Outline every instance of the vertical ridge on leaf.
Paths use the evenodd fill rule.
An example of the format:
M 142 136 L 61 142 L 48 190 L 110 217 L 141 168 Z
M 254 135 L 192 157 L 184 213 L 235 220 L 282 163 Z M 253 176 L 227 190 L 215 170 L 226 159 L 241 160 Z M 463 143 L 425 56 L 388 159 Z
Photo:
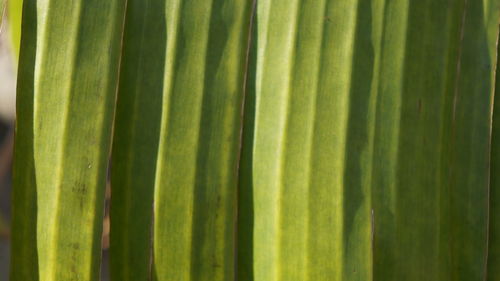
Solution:
M 487 215 L 488 127 L 491 102 L 492 51 L 498 26 L 498 1 L 361 1 L 319 1 L 315 2 L 269 0 L 258 3 L 255 55 L 256 78 L 250 89 L 255 92 L 255 106 L 248 106 L 254 117 L 247 116 L 240 188 L 250 201 L 241 205 L 240 212 L 244 224 L 240 228 L 242 271 L 240 278 L 244 280 L 403 280 L 484 279 L 486 247 Z M 315 13 L 326 4 L 322 23 Z M 311 51 L 319 42 L 318 52 Z M 319 81 L 316 88 L 310 81 Z
M 452 279 L 461 280 L 486 280 L 486 274 L 488 235 L 488 200 L 490 186 L 491 119 L 493 107 L 494 80 L 496 37 L 490 36 L 491 32 L 498 33 L 499 6 L 500 2 L 496 0 L 488 1 L 469 1 L 465 5 L 466 11 L 463 18 L 463 27 L 459 59 L 460 63 L 457 69 L 456 85 L 453 106 L 452 163 L 449 167 L 451 176 L 450 181 L 450 200 L 451 226 Z
M 120 0 L 104 1 L 62 1 L 58 0 L 40 1 L 25 0 L 24 4 L 23 33 L 18 94 L 18 117 L 17 132 L 20 142 L 16 145 L 15 158 L 13 233 L 24 233 L 25 229 L 35 230 L 36 238 L 13 241 L 12 260 L 18 260 L 22 257 L 35 266 L 23 268 L 23 262 L 12 265 L 11 280 L 98 280 L 100 268 L 102 222 L 104 191 L 111 136 L 111 125 L 113 116 L 125 1 Z M 27 275 L 35 279 L 24 279 Z
M 245 268 L 240 276 L 241 280 L 342 280 L 351 276 L 343 267 L 356 264 L 356 259 L 367 261 L 367 266 L 361 265 L 356 274 L 361 279 L 371 276 L 371 254 L 362 250 L 370 248 L 369 234 L 365 241 L 359 241 L 360 247 L 344 248 L 344 237 L 352 235 L 345 232 L 344 226 L 356 219 L 344 214 L 344 206 L 359 195 L 363 198 L 358 219 L 354 224 L 360 224 L 370 230 L 370 196 L 363 191 L 355 191 L 345 198 L 343 192 L 343 180 L 352 176 L 345 168 L 346 127 L 349 116 L 349 93 L 359 89 L 352 79 L 353 74 L 364 71 L 354 59 L 356 44 L 356 29 L 358 25 L 363 26 L 366 14 L 373 12 L 360 1 L 260 1 L 257 16 L 257 45 L 255 95 L 255 128 L 247 127 L 245 142 L 241 188 L 248 197 L 250 191 L 252 203 L 241 207 L 240 212 L 253 221 L 252 234 L 245 225 L 240 227 L 240 239 L 252 245 L 239 245 Z M 252 269 L 245 254 L 252 254 Z M 365 42 L 361 42 L 360 50 L 365 48 Z M 253 137 L 249 135 L 248 130 L 253 131 Z
M 132 281 L 150 280 L 151 270 L 151 254 L 153 211 L 153 199 L 160 129 L 161 103 L 164 86 L 165 52 L 167 37 L 165 16 L 166 9 L 164 0 L 129 0 L 127 6 L 120 76 L 114 132 L 111 171 L 111 180 L 112 192 L 110 214 L 111 223 L 110 236 L 110 250 L 111 280 Z
M 154 280 L 233 280 L 235 275 L 235 238 L 236 200 L 238 153 L 240 145 L 241 115 L 248 32 L 252 2 L 244 0 L 219 0 L 203 1 L 167 0 L 167 33 L 166 64 L 163 98 L 163 107 L 154 199 Z

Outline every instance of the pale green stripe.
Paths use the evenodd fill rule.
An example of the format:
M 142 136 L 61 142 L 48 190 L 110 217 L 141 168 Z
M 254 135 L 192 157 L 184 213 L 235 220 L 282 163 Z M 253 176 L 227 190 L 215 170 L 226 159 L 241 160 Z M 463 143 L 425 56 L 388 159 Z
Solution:
M 254 148 L 254 185 L 263 186 L 260 192 L 254 188 L 255 219 L 255 228 L 260 228 L 264 231 L 254 231 L 254 245 L 267 245 L 266 248 L 255 247 L 254 254 L 254 268 L 259 269 L 255 271 L 255 280 L 277 280 L 281 274 L 280 252 L 281 244 L 280 238 L 281 224 L 281 187 L 283 183 L 284 162 L 281 156 L 285 148 L 284 138 L 289 98 L 290 77 L 292 70 L 293 56 L 295 44 L 294 40 L 297 24 L 296 16 L 298 12 L 300 0 L 286 2 L 269 2 L 269 15 L 265 44 L 262 54 L 258 59 L 262 59 L 262 68 L 260 76 L 260 90 L 269 94 L 263 95 L 258 91 L 256 95 L 256 128 L 259 128 L 261 123 L 269 124 L 265 129 L 255 131 L 255 147 L 263 143 L 262 149 L 258 150 Z M 266 193 L 266 197 L 262 199 L 262 192 Z M 261 14 L 259 12 L 256 19 L 260 18 Z M 260 41 L 260 34 L 255 40 Z

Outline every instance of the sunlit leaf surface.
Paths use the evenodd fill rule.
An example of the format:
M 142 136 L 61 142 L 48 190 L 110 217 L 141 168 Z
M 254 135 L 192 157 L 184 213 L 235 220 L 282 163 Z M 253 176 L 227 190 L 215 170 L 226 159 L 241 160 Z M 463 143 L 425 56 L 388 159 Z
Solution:
M 248 105 L 247 122 L 242 168 L 240 206 L 239 280 L 485 280 L 488 240 L 488 214 L 490 133 L 498 23 L 498 1 L 398 1 L 368 0 L 346 1 L 336 0 L 306 1 L 262 0 L 257 7 L 254 57 L 256 76 L 249 88 L 255 92 L 255 105 Z
M 103 206 L 116 87 L 125 1 L 119 0 L 102 1 L 98 0 L 79 0 L 75 1 L 55 0 L 42 1 L 26 0 L 24 4 L 22 44 L 19 69 L 17 130 L 15 150 L 13 204 L 13 230 L 11 280 L 32 280 L 51 281 L 74 280 L 83 281 L 99 279 Z

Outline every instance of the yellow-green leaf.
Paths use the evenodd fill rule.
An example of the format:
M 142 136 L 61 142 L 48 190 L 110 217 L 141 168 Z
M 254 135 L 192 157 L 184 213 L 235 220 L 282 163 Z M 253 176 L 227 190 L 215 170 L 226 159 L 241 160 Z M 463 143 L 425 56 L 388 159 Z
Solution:
M 252 268 L 241 269 L 240 280 L 350 280 L 350 276 L 357 275 L 363 281 L 371 275 L 371 248 L 370 191 L 367 187 L 368 174 L 360 172 L 369 171 L 368 167 L 356 165 L 356 158 L 345 164 L 345 145 L 356 146 L 360 144 L 347 142 L 348 134 L 369 135 L 369 127 L 362 124 L 363 116 L 359 116 L 361 126 L 348 133 L 349 98 L 351 94 L 359 100 L 364 99 L 360 112 L 370 111 L 370 77 L 365 77 L 366 83 L 355 85 L 356 93 L 351 86 L 352 74 L 361 76 L 370 75 L 372 62 L 361 63 L 370 47 L 371 25 L 371 12 L 369 0 L 359 4 L 355 1 L 260 1 L 258 5 L 256 40 L 257 51 L 255 91 L 256 95 L 256 114 L 252 161 L 250 169 L 253 192 L 253 229 L 244 231 L 240 236 L 253 234 L 252 243 L 253 263 L 248 263 Z M 350 191 L 344 193 L 343 180 L 353 181 Z M 353 210 L 345 212 L 343 206 L 347 200 L 352 201 Z M 345 236 L 341 227 L 347 220 L 350 237 Z M 354 150 L 352 157 L 370 157 L 369 150 L 358 156 Z M 346 174 L 345 165 L 351 166 L 353 175 Z M 239 245 L 239 249 L 248 251 L 248 245 Z M 351 259 L 343 259 L 346 249 Z M 349 272 L 343 272 L 343 268 L 350 268 Z M 241 194 L 250 194 L 242 189 Z M 243 221 L 242 226 L 251 222 Z M 357 151 L 361 153 L 362 146 Z
M 41 1 L 25 0 L 24 7 L 17 108 L 18 117 L 15 153 L 13 208 L 13 232 L 11 280 L 32 280 L 49 281 L 72 280 L 86 281 L 99 280 L 101 248 L 102 219 L 111 129 L 115 98 L 125 1 L 78 0 L 74 1 L 56 0 Z
M 255 120 L 249 120 L 245 139 L 243 156 L 240 201 L 250 200 L 240 205 L 240 280 L 485 280 L 487 249 L 490 132 L 493 78 L 496 61 L 496 35 L 498 31 L 498 1 L 456 1 L 434 0 L 410 1 L 372 0 L 335 0 L 309 1 L 261 0 L 258 4 L 255 59 L 256 77 L 249 89 L 255 91 Z
M 161 132 L 154 202 L 154 280 L 233 280 L 235 273 L 235 232 L 237 176 L 237 169 L 240 141 L 241 121 L 246 53 L 251 6 L 251 1 L 243 0 L 166 0 L 167 31 L 165 79 L 161 123 Z

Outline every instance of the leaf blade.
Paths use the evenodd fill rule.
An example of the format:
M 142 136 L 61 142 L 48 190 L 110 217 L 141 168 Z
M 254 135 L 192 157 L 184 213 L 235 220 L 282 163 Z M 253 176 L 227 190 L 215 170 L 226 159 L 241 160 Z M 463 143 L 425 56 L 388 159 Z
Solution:
M 43 2 L 26 0 L 24 4 L 25 10 L 24 18 L 22 52 L 26 49 L 27 56 L 21 55 L 20 80 L 18 115 L 23 116 L 17 126 L 20 143 L 16 148 L 14 173 L 18 175 L 14 180 L 14 211 L 14 233 L 26 231 L 19 226 L 36 227 L 36 238 L 25 241 L 13 241 L 13 261 L 25 258 L 38 266 L 26 269 L 22 267 L 22 262 L 12 265 L 11 280 L 22 280 L 26 274 L 38 280 L 99 280 L 104 189 L 115 95 L 124 1 L 47 1 Z M 34 204 L 36 213 L 22 214 L 34 208 L 24 205 L 24 201 Z M 30 170 L 23 169 L 22 165 L 27 159 Z M 95 65 L 102 66 L 96 71 Z
M 241 212 L 253 217 L 253 234 L 241 234 L 247 242 L 243 255 L 252 255 L 253 262 L 245 268 L 243 280 L 414 280 L 441 280 L 452 277 L 458 280 L 483 280 L 485 276 L 487 197 L 488 128 L 491 100 L 491 78 L 495 63 L 491 56 L 495 41 L 491 34 L 497 31 L 497 2 L 399 1 L 329 1 L 312 3 L 276 0 L 261 2 L 257 18 L 258 31 L 255 127 L 247 161 L 247 183 L 241 184 L 252 197 L 251 206 Z M 305 22 L 316 13 L 317 9 L 325 9 L 324 21 Z M 319 64 L 314 52 L 310 56 L 307 51 L 312 46 L 318 47 L 322 57 Z M 311 65 L 319 65 L 321 72 L 310 71 Z M 319 86 L 303 86 L 317 79 Z M 308 57 L 307 64 L 301 62 L 301 56 Z
M 155 193 L 154 246 L 154 280 L 234 280 L 235 223 L 237 166 L 242 98 L 248 24 L 250 19 L 251 1 L 235 1 L 215 0 L 211 1 L 167 1 L 167 33 L 170 39 L 167 43 L 167 58 L 160 143 Z
M 165 0 L 132 1 L 127 2 L 127 7 L 121 69 L 113 143 L 111 178 L 112 194 L 110 215 L 111 221 L 110 246 L 111 280 L 150 280 L 151 260 L 153 197 L 160 128 L 161 107 L 164 73 L 166 36 L 165 15 Z

